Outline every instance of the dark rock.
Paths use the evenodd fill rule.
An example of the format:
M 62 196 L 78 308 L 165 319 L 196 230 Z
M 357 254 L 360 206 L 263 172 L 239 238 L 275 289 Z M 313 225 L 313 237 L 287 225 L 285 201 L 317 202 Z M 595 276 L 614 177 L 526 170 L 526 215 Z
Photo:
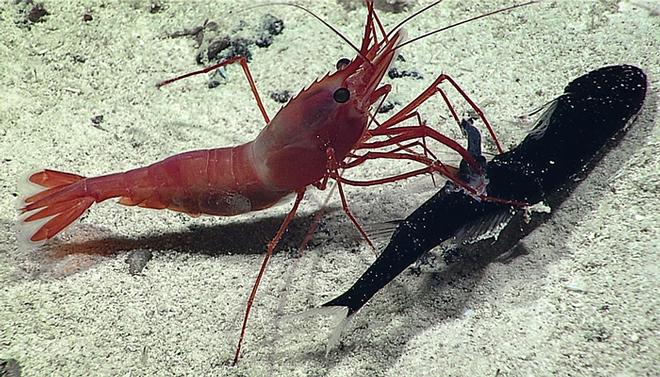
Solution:
M 397 68 L 393 67 L 388 72 L 388 74 L 389 78 L 393 79 L 405 77 L 410 77 L 418 80 L 423 79 L 423 76 L 419 73 L 415 71 L 399 70 Z
M 263 19 L 262 24 L 262 28 L 266 31 L 271 35 L 277 35 L 281 34 L 284 28 L 284 24 L 282 20 L 270 14 L 266 14 Z
M 207 50 L 207 56 L 209 60 L 215 60 L 221 52 L 231 46 L 232 41 L 228 36 L 224 36 L 211 42 Z
M 290 91 L 286 90 L 280 90 L 282 91 L 271 92 L 270 94 L 270 98 L 276 102 L 281 103 L 285 103 L 290 99 L 292 95 Z

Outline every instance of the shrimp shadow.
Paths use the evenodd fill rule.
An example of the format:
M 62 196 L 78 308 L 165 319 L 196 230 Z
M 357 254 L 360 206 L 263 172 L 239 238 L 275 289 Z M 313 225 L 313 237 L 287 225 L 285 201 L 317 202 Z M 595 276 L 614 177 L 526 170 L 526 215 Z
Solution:
M 113 258 L 133 252 L 146 250 L 162 252 L 196 254 L 214 257 L 226 255 L 247 255 L 263 253 L 267 244 L 275 234 L 284 219 L 285 214 L 273 216 L 259 217 L 213 225 L 190 225 L 187 230 L 159 233 L 136 238 L 109 236 L 103 236 L 99 238 L 87 237 L 90 233 L 98 237 L 99 231 L 97 227 L 79 225 L 71 232 L 76 238 L 65 235 L 35 249 L 23 250 L 17 247 L 17 252 L 9 257 L 18 270 L 15 278 L 56 278 L 68 276 L 85 270 L 108 258 Z M 298 248 L 314 219 L 314 213 L 297 215 L 290 224 L 275 252 L 287 252 Z M 350 234 L 352 230 L 351 224 L 346 221 L 336 221 L 329 227 L 328 214 L 334 217 L 341 209 L 332 207 L 326 209 L 326 216 L 321 221 L 314 235 L 314 244 L 334 242 L 331 233 Z M 7 222 L 6 227 L 12 227 Z
M 524 221 L 522 215 L 516 216 L 502 232 L 497 240 L 485 240 L 463 249 L 456 262 L 438 271 L 415 276 L 410 269 L 376 295 L 371 303 L 357 314 L 343 334 L 339 350 L 334 351 L 324 365 L 330 369 L 341 364 L 343 360 L 356 353 L 363 360 L 378 360 L 371 364 L 374 374 L 383 374 L 396 364 L 414 338 L 432 328 L 465 317 L 465 311 L 499 293 L 481 293 L 488 266 L 495 263 L 509 264 L 517 273 L 507 277 L 507 286 L 520 286 L 517 305 L 524 306 L 539 299 L 538 293 L 529 289 L 529 283 L 539 281 L 548 275 L 547 266 L 567 257 L 567 246 L 566 241 L 585 217 L 599 206 L 599 200 L 590 200 L 611 189 L 608 183 L 627 160 L 651 138 L 657 113 L 658 94 L 650 91 L 642 111 L 635 122 L 625 134 L 620 134 L 601 151 L 577 179 L 564 189 L 548 198 L 546 202 L 553 209 L 551 213 L 535 214 L 529 222 Z M 317 349 L 300 356 L 306 361 L 323 359 L 323 350 Z M 542 252 L 535 250 L 535 245 L 545 245 Z M 395 315 L 397 326 L 391 325 Z

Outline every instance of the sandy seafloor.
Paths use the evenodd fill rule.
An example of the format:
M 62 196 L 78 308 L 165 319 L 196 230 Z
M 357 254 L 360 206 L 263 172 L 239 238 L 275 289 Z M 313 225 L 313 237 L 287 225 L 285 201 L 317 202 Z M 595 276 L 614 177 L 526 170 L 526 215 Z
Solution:
M 97 205 L 61 239 L 36 252 L 19 248 L 14 230 L 17 181 L 29 170 L 46 167 L 92 176 L 141 166 L 183 151 L 239 144 L 255 137 L 264 124 L 239 68 L 229 68 L 227 81 L 211 91 L 202 76 L 156 91 L 155 82 L 194 69 L 195 42 L 190 38 L 168 39 L 164 34 L 201 24 L 207 17 L 229 31 L 242 20 L 254 25 L 267 12 L 283 19 L 286 28 L 268 49 L 254 49 L 250 66 L 271 116 L 282 106 L 269 98 L 269 92 L 286 89 L 295 93 L 332 68 L 340 57 L 352 55 L 349 47 L 310 16 L 298 10 L 275 6 L 238 14 L 229 12 L 248 5 L 242 1 L 162 1 L 164 9 L 154 14 L 147 11 L 149 1 L 43 1 L 50 15 L 29 28 L 17 24 L 19 7 L 12 1 L 1 2 L 0 12 L 0 358 L 17 360 L 25 376 L 129 375 L 308 376 L 652 376 L 660 370 L 658 309 L 660 196 L 657 79 L 660 75 L 660 19 L 652 1 L 551 1 L 467 25 L 404 48 L 398 68 L 419 71 L 425 79 L 394 79 L 392 99 L 405 104 L 442 72 L 450 73 L 483 107 L 506 147 L 514 146 L 532 125 L 515 120 L 558 95 L 572 78 L 603 65 L 629 63 L 643 67 L 652 79 L 649 97 L 639 119 L 621 143 L 552 215 L 551 219 L 520 242 L 527 253 L 504 263 L 433 270 L 417 276 L 407 271 L 379 293 L 345 330 L 340 348 L 323 357 L 329 328 L 322 317 L 307 318 L 292 316 L 342 293 L 375 258 L 341 211 L 336 197 L 304 257 L 295 259 L 295 249 L 326 193 L 311 190 L 279 253 L 273 259 L 258 295 L 239 367 L 230 367 L 245 304 L 266 244 L 291 204 L 235 218 L 191 217 L 179 213 L 125 207 L 109 202 Z M 351 206 L 359 221 L 370 224 L 403 217 L 435 192 L 429 177 L 369 188 L 346 188 Z M 500 0 L 467 5 L 449 0 L 408 25 L 409 36 L 512 3 Z M 357 41 L 364 21 L 364 7 L 350 12 L 329 0 L 302 3 Z M 430 123 L 459 138 L 439 99 L 422 110 Z M 382 177 L 411 167 L 384 162 L 353 170 L 353 178 Z M 127 255 L 148 248 L 154 255 L 140 275 L 128 274 Z M 380 12 L 385 25 L 395 25 L 405 15 Z M 102 130 L 93 126 L 89 118 L 103 114 Z M 93 21 L 82 22 L 84 8 L 92 9 Z

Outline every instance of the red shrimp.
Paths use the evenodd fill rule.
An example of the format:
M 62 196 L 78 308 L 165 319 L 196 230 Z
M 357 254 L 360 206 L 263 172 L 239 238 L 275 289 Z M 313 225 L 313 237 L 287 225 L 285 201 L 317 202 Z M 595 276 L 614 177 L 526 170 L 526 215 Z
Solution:
M 484 196 L 479 192 L 459 179 L 455 169 L 429 157 L 424 138 L 433 139 L 456 151 L 476 172 L 482 168 L 461 145 L 425 124 L 415 109 L 438 92 L 447 104 L 458 123 L 458 117 L 443 90 L 437 85 L 448 80 L 479 115 L 494 138 L 494 134 L 481 110 L 448 75 L 440 75 L 426 91 L 384 123 L 375 122 L 369 110 L 377 103 L 382 103 L 391 89 L 391 85 L 380 83 L 400 47 L 419 38 L 404 43 L 403 23 L 439 2 L 434 3 L 409 17 L 387 33 L 374 11 L 372 0 L 366 0 L 368 14 L 361 46 L 357 47 L 323 20 L 304 8 L 290 4 L 311 14 L 335 32 L 358 53 L 352 61 L 342 60 L 335 71 L 315 82 L 292 99 L 270 120 L 257 90 L 244 57 L 236 57 L 210 67 L 159 83 L 159 87 L 177 80 L 234 63 L 241 65 L 266 124 L 255 140 L 238 146 L 185 152 L 147 166 L 123 172 L 95 177 L 88 177 L 51 170 L 43 170 L 29 176 L 28 181 L 41 187 L 42 191 L 23 199 L 20 223 L 27 232 L 26 237 L 30 242 L 44 242 L 58 234 L 83 214 L 93 204 L 118 196 L 120 204 L 158 209 L 168 209 L 195 215 L 203 214 L 230 216 L 267 209 L 292 194 L 296 194 L 295 202 L 267 248 L 261 267 L 249 297 L 234 362 L 238 361 L 249 315 L 260 282 L 273 251 L 296 212 L 308 186 L 324 189 L 329 179 L 336 180 L 345 212 L 368 242 L 366 235 L 350 212 L 341 184 L 364 186 L 392 182 L 425 173 L 439 172 L 474 194 Z M 423 164 L 424 168 L 398 175 L 371 181 L 356 181 L 343 178 L 339 171 L 353 168 L 368 160 L 381 158 L 411 160 Z M 417 126 L 396 126 L 407 119 L 418 119 Z M 522 6 L 522 4 L 471 18 L 476 19 Z M 410 151 L 415 146 L 423 148 L 424 154 Z M 387 151 L 372 151 L 383 147 L 395 147 Z M 360 156 L 358 150 L 369 150 Z

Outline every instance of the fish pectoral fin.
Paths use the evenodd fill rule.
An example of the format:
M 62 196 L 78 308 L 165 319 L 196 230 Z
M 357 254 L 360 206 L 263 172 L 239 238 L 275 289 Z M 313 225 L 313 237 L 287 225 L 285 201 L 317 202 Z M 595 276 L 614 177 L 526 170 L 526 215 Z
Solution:
M 456 246 L 467 245 L 472 244 L 485 239 L 492 238 L 497 239 L 502 229 L 504 229 L 511 219 L 513 218 L 515 211 L 509 208 L 502 209 L 503 210 L 488 214 L 466 224 L 457 230 L 453 236 L 447 241 Z
M 399 219 L 394 220 L 376 223 L 366 224 L 363 227 L 369 238 L 373 241 L 379 242 L 381 241 L 383 242 L 388 241 L 398 226 L 403 220 Z

